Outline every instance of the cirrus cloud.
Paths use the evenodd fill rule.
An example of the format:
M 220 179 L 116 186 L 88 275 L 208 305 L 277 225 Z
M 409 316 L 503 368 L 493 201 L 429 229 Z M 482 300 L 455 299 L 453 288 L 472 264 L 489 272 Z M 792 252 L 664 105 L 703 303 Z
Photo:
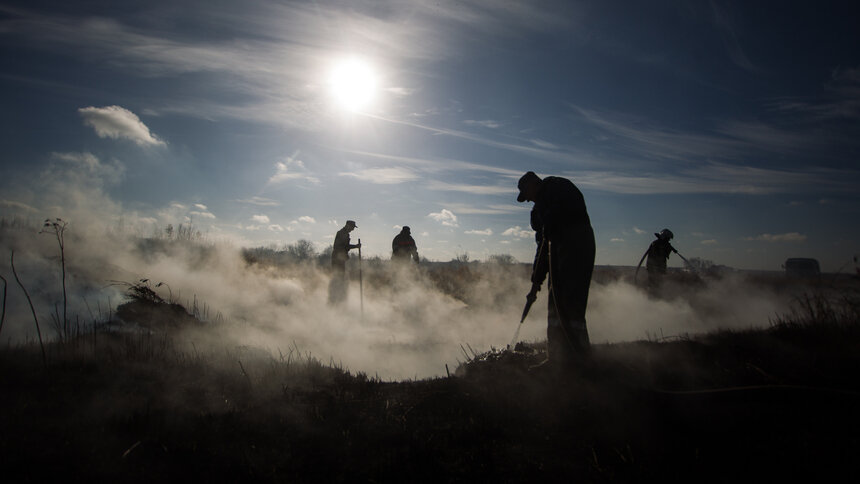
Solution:
M 789 232 L 791 233 L 775 234 L 771 234 L 767 233 L 756 236 L 744 238 L 745 240 L 752 241 L 779 242 L 805 242 L 808 236 L 795 232 Z
M 342 172 L 339 176 L 346 176 L 355 178 L 359 180 L 379 184 L 398 184 L 413 181 L 419 178 L 417 174 L 410 170 L 399 167 L 390 167 L 386 168 L 375 168 L 367 169 L 355 172 Z
M 124 138 L 132 141 L 141 146 L 166 146 L 165 142 L 152 134 L 150 130 L 139 118 L 136 114 L 120 106 L 114 105 L 103 107 L 87 107 L 77 109 L 84 120 L 84 124 L 93 128 L 99 137 L 117 139 Z

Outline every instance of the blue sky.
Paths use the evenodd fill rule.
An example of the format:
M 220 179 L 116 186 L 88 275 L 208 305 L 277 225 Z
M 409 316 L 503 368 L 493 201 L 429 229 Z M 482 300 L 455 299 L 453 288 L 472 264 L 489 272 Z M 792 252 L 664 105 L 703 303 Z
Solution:
M 837 271 L 860 251 L 858 184 L 860 180 L 860 36 L 851 2 L 796 3 L 664 1 L 653 2 L 361 1 L 333 2 L 211 1 L 47 2 L 4 2 L 0 5 L 1 109 L 0 216 L 61 217 L 90 231 L 102 225 L 145 234 L 190 221 L 210 239 L 252 246 L 311 240 L 323 249 L 347 219 L 356 219 L 365 254 L 387 256 L 400 225 L 410 225 L 422 256 L 443 261 L 465 252 L 475 259 L 505 253 L 529 262 L 535 246 L 528 223 L 530 204 L 516 203 L 516 179 L 527 170 L 570 178 L 584 193 L 597 238 L 597 264 L 635 265 L 657 231 L 669 227 L 682 254 L 740 268 L 777 270 L 786 257 L 817 257 L 826 270 Z M 364 66 L 336 81 L 332 73 L 346 61 Z

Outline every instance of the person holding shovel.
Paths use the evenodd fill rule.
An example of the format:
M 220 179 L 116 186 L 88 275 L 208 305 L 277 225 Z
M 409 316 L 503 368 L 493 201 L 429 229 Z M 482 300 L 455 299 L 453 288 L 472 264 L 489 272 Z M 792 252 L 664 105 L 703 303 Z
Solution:
M 559 367 L 565 367 L 577 362 L 589 349 L 590 345 L 585 316 L 589 290 L 594 265 L 595 251 L 594 235 L 582 193 L 569 179 L 550 176 L 542 179 L 530 170 L 520 178 L 518 184 L 519 194 L 517 202 L 531 201 L 535 203 L 531 212 L 531 225 L 535 232 L 537 247 L 531 279 L 532 287 L 527 296 L 527 306 L 534 302 L 544 280 L 549 274 L 548 293 L 547 362 Z
M 346 299 L 346 290 L 347 286 L 346 275 L 346 263 L 349 258 L 349 250 L 360 248 L 362 244 L 350 244 L 350 234 L 357 226 L 353 220 L 347 220 L 345 226 L 337 232 L 334 240 L 331 257 L 332 271 L 332 276 L 329 288 L 329 304 L 336 304 L 341 302 Z

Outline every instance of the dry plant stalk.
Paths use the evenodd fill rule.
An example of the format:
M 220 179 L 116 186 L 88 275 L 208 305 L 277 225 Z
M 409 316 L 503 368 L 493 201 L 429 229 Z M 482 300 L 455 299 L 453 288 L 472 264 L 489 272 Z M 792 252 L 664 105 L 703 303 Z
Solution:
M 43 363 L 47 368 L 47 362 L 45 349 L 41 334 L 39 323 L 30 295 L 21 281 L 14 266 L 14 251 L 12 251 L 10 261 L 12 270 L 16 280 L 23 291 L 27 299 L 33 315 L 36 327 L 42 355 Z

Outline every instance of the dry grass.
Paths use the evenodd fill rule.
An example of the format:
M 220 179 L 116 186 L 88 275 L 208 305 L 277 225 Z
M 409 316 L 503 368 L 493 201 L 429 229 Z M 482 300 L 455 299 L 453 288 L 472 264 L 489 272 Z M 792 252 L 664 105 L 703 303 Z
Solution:
M 825 480 L 853 468 L 860 420 L 854 410 L 860 401 L 860 358 L 856 299 L 803 298 L 795 313 L 776 319 L 770 329 L 715 333 L 701 338 L 595 346 L 591 357 L 574 370 L 559 372 L 528 370 L 543 348 L 520 345 L 516 352 L 474 353 L 453 378 L 387 383 L 319 361 L 293 346 L 274 355 L 250 347 L 213 347 L 203 351 L 166 332 L 109 333 L 48 345 L 48 367 L 42 366 L 34 344 L 4 348 L 0 355 L 0 447 L 7 476 L 18 481 L 55 479 L 145 481 L 190 479 L 196 481 L 522 481 L 526 480 L 614 482 L 667 480 L 687 482 L 793 478 Z
M 837 285 L 816 282 L 799 298 L 793 312 L 775 317 L 767 329 L 717 332 L 702 336 L 594 346 L 590 357 L 566 371 L 529 368 L 543 357 L 543 345 L 521 345 L 514 351 L 475 352 L 464 343 L 465 363 L 451 372 L 457 377 L 389 383 L 315 358 L 296 345 L 271 351 L 220 344 L 199 347 L 184 333 L 204 334 L 218 323 L 201 322 L 194 310 L 160 298 L 145 281 L 128 285 L 133 298 L 119 308 L 124 320 L 136 323 L 119 327 L 106 320 L 45 346 L 44 356 L 36 342 L 0 348 L 0 445 L 6 478 L 14 482 L 63 480 L 142 482 L 190 480 L 196 482 L 464 481 L 638 482 L 655 480 L 691 482 L 831 480 L 854 470 L 860 435 L 860 317 L 855 281 Z M 432 286 L 469 304 L 493 304 L 511 291 L 483 284 L 491 271 L 503 271 L 509 281 L 526 275 L 528 266 L 458 262 L 422 266 Z M 364 283 L 383 287 L 392 281 L 382 265 L 367 260 Z M 595 272 L 596 282 L 630 277 L 630 271 L 603 267 Z M 793 292 L 800 287 L 797 282 L 764 278 L 758 282 Z M 675 282 L 699 290 L 689 274 L 678 274 Z M 276 269 L 302 273 L 310 269 L 304 264 Z M 271 270 L 256 263 L 250 270 Z

